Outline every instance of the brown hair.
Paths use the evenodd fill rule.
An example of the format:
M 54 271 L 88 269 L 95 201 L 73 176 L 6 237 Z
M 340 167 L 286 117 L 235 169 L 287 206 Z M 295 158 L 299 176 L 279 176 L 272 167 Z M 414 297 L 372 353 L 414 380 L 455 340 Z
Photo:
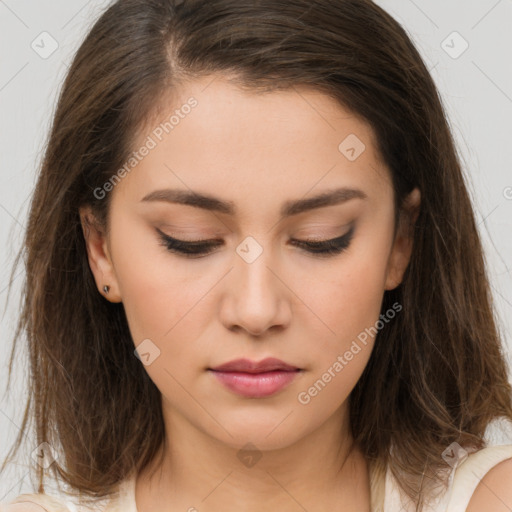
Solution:
M 120 0 L 111 5 L 94 25 L 73 60 L 62 89 L 32 203 L 22 252 L 27 272 L 23 290 L 23 306 L 15 336 L 9 369 L 10 378 L 17 337 L 26 331 L 30 358 L 30 393 L 20 433 L 9 455 L 17 451 L 30 418 L 34 419 L 38 443 L 48 442 L 64 455 L 51 466 L 52 474 L 82 492 L 103 497 L 131 472 L 146 467 L 165 440 L 159 392 L 136 357 L 122 304 L 108 303 L 98 292 L 88 263 L 78 207 L 90 204 L 100 224 L 108 226 L 109 193 L 103 201 L 93 194 L 123 165 L 133 148 L 134 137 L 156 111 L 156 101 L 184 80 L 218 73 L 233 76 L 233 83 L 255 93 L 306 85 L 328 95 L 372 125 L 380 154 L 391 171 L 397 213 L 406 194 L 418 186 L 423 200 L 415 227 L 413 254 L 401 286 L 385 293 L 382 312 L 398 301 L 404 310 L 379 333 L 369 362 L 349 399 L 352 434 L 370 463 L 373 510 L 382 498 L 382 480 L 387 463 L 403 489 L 421 510 L 447 466 L 441 455 L 452 442 L 483 448 L 485 429 L 492 419 L 502 416 L 512 419 L 512 393 L 495 318 L 480 240 L 456 149 L 439 94 L 422 58 L 402 27 L 389 14 L 369 0 Z M 39 467 L 39 488 L 42 492 L 44 471 Z

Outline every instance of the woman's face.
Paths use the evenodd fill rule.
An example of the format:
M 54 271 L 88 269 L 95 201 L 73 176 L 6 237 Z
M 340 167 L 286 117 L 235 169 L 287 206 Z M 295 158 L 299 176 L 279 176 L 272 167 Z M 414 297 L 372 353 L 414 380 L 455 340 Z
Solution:
M 133 340 L 148 373 L 161 392 L 166 418 L 189 426 L 236 448 L 250 442 L 260 449 L 282 448 L 310 434 L 329 420 L 344 417 L 348 398 L 370 357 L 376 331 L 399 315 L 400 306 L 379 322 L 384 291 L 398 286 L 410 256 L 411 242 L 400 229 L 394 239 L 393 191 L 389 171 L 379 158 L 371 128 L 325 95 L 302 88 L 259 95 L 242 92 L 219 76 L 184 85 L 155 123 L 142 133 L 134 150 L 138 152 L 138 164 L 118 176 L 123 176 L 113 188 L 108 239 L 99 233 L 88 237 L 89 260 L 99 289 L 111 286 L 107 299 L 124 305 Z M 257 362 L 275 357 L 297 371 L 216 372 L 211 369 L 240 358 Z M 168 249 L 164 235 L 187 242 L 200 240 L 212 242 L 211 252 L 191 258 Z M 322 241 L 337 239 L 337 250 L 323 254 L 294 241 Z M 175 203 L 177 192 L 184 198 L 196 193 L 196 205 Z

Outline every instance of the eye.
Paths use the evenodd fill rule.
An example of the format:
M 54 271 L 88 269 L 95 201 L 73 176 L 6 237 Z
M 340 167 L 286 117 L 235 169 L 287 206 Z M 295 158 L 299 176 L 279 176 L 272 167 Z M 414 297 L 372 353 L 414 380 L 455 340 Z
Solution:
M 207 255 L 223 244 L 222 240 L 208 240 L 186 241 L 180 240 L 169 236 L 157 229 L 160 236 L 160 242 L 168 251 L 182 255 L 188 258 L 199 258 Z M 352 239 L 354 232 L 354 226 L 347 233 L 339 237 L 332 239 L 323 241 L 313 240 L 298 240 L 292 239 L 291 243 L 311 254 L 321 257 L 327 257 L 336 255 L 348 248 Z
M 222 241 L 201 240 L 195 241 L 185 241 L 174 238 L 167 235 L 158 229 L 157 230 L 161 240 L 161 244 L 167 248 L 171 252 L 179 254 L 189 258 L 199 258 L 211 252 L 218 246 L 222 245 Z
M 309 253 L 322 257 L 328 257 L 337 255 L 349 247 L 349 246 L 354 234 L 354 226 L 352 226 L 350 230 L 345 234 L 336 238 L 323 241 L 312 241 L 292 240 L 293 245 L 295 245 L 305 249 Z

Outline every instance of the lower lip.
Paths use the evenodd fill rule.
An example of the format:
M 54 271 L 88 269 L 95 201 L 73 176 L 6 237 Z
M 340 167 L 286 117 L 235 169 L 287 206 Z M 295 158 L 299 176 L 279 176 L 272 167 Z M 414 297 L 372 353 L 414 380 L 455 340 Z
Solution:
M 259 373 L 229 372 L 215 371 L 211 370 L 215 377 L 230 390 L 240 395 L 248 397 L 257 398 L 270 396 L 281 390 L 286 386 L 295 378 L 299 371 L 275 371 Z

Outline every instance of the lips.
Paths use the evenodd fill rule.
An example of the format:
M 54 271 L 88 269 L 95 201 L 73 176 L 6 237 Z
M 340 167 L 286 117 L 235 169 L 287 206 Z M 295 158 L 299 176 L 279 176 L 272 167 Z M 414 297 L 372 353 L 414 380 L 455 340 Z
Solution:
M 297 371 L 299 368 L 288 364 L 276 358 L 267 358 L 257 363 L 247 359 L 237 359 L 213 368 L 209 369 L 213 371 L 226 372 L 258 373 L 261 373 L 275 371 Z
M 301 373 L 301 369 L 274 358 L 268 358 L 259 362 L 255 362 L 245 359 L 234 360 L 219 366 L 207 369 L 216 377 L 216 379 L 232 392 L 247 398 L 259 398 L 270 397 L 285 388 Z

